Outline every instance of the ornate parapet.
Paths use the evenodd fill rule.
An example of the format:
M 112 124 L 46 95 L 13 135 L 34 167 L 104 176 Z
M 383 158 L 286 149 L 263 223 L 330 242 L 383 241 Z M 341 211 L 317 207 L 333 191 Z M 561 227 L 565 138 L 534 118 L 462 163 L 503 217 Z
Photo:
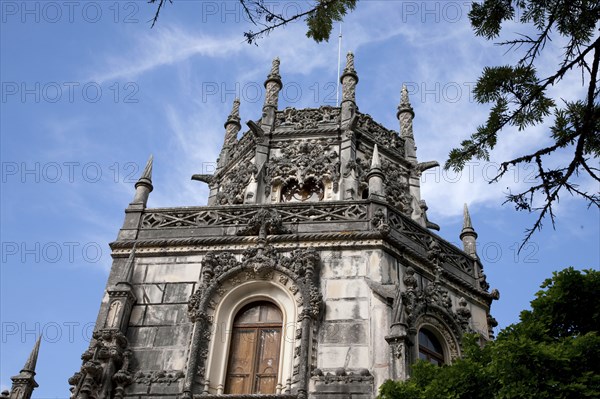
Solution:
M 144 212 L 140 226 L 140 230 L 178 229 L 185 228 L 221 226 L 225 227 L 246 226 L 264 207 L 257 205 L 246 206 L 180 208 L 148 209 Z M 366 220 L 368 201 L 345 201 L 343 202 L 303 203 L 289 204 L 278 204 L 270 205 L 270 209 L 276 210 L 281 219 L 282 223 L 319 222 L 353 221 Z

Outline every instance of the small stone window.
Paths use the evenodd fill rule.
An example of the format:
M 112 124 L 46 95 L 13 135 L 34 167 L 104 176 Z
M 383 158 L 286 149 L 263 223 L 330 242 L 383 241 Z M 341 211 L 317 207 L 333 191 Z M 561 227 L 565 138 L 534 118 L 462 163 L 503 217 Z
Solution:
M 418 334 L 419 352 L 419 358 L 427 361 L 433 364 L 440 366 L 444 364 L 444 355 L 443 348 L 440 342 L 434 334 L 430 331 L 426 329 L 421 329 Z
M 225 389 L 225 394 L 275 394 L 278 378 L 279 363 L 283 317 L 281 310 L 270 302 L 263 301 L 251 303 L 242 308 L 237 314 L 234 320 L 229 357 Z
M 309 178 L 301 185 L 295 180 L 291 180 L 282 187 L 281 196 L 281 202 L 318 202 L 323 200 L 324 196 L 324 187 L 323 183 L 313 178 Z

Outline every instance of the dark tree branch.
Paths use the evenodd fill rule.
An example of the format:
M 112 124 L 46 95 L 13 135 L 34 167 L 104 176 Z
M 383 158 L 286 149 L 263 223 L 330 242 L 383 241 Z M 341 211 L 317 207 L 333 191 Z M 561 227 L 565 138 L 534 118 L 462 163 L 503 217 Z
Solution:
M 153 4 L 158 2 L 158 5 L 154 16 L 152 20 L 151 28 L 153 28 L 157 21 L 160 13 L 164 5 L 167 0 L 148 0 L 148 4 Z M 173 1 L 174 0 L 168 0 L 172 5 Z

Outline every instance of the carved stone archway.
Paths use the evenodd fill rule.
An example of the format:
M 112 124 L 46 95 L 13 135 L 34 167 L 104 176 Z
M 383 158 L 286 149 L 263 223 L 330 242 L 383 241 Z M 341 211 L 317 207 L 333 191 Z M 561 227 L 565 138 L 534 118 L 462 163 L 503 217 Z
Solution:
M 278 284 L 287 287 L 297 303 L 298 326 L 294 351 L 293 380 L 297 382 L 289 388 L 289 393 L 300 399 L 306 399 L 309 377 L 312 326 L 321 314 L 322 300 L 318 278 L 319 254 L 312 248 L 294 250 L 289 256 L 283 256 L 263 240 L 259 240 L 258 246 L 246 250 L 240 262 L 231 252 L 208 252 L 202 263 L 202 278 L 200 286 L 191 297 L 188 305 L 189 315 L 194 324 L 191 348 L 182 396 L 190 399 L 195 394 L 209 394 L 208 390 L 204 387 L 206 380 L 206 369 L 210 340 L 212 336 L 215 310 L 228 292 L 244 281 L 272 281 L 276 278 Z

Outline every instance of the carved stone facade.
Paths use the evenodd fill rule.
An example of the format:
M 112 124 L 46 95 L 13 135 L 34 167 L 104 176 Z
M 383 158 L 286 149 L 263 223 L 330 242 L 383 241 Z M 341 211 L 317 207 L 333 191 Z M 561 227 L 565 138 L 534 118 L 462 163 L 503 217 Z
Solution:
M 462 333 L 471 332 L 489 340 L 495 322 L 490 313 L 491 302 L 498 297 L 497 290 L 491 292 L 475 249 L 476 234 L 469 218 L 461 235 L 466 253 L 433 233 L 419 189 L 419 174 L 437 162 L 417 162 L 412 129 L 413 112 L 404 91 L 399 109 L 400 133 L 386 128 L 358 111 L 355 88 L 359 80 L 351 54 L 341 79 L 343 91 L 341 106 L 301 110 L 278 110 L 278 95 L 283 86 L 279 60 L 274 61 L 265 83 L 267 94 L 260 119 L 248 122 L 248 129 L 239 137 L 242 105 L 237 99 L 225 124 L 224 143 L 214 175 L 194 175 L 193 179 L 209 184 L 209 206 L 152 209 L 145 206 L 152 188 L 152 159 L 145 170 L 116 241 L 111 243 L 113 264 L 90 347 L 82 356 L 82 368 L 69 380 L 73 399 L 144 398 L 252 398 L 321 399 L 374 398 L 385 379 L 406 379 L 410 374 L 410 365 L 420 357 L 419 333 L 426 330 L 440 341 L 446 363 L 460 356 Z M 236 349 L 237 315 L 253 303 L 269 303 L 281 311 L 281 333 L 280 349 L 268 359 L 274 388 L 264 391 L 254 382 L 243 392 L 228 394 L 237 375 L 228 368 Z

